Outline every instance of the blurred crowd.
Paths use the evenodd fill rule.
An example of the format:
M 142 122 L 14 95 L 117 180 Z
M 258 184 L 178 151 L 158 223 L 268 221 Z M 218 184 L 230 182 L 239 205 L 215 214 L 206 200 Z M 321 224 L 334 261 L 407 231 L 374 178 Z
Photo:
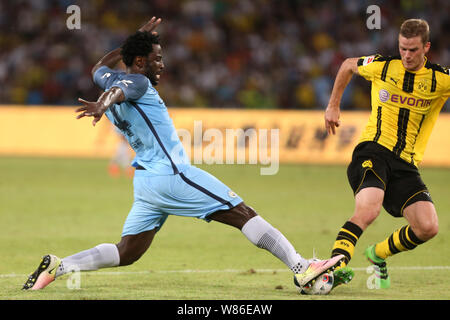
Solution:
M 411 0 L 381 1 L 351 0 L 156 0 L 149 1 L 89 0 L 72 1 L 64 0 L 16 0 L 0 2 L 0 104 L 19 104 L 76 105 L 78 97 L 95 100 L 100 92 L 93 84 L 90 73 L 92 66 L 107 52 L 120 46 L 126 37 L 135 31 L 154 15 L 164 20 L 157 30 L 161 36 L 165 68 L 158 90 L 169 107 L 252 108 L 322 109 L 326 107 L 338 67 L 344 58 L 379 53 L 385 55 L 398 55 L 397 37 L 400 24 L 405 18 L 422 17 L 430 23 L 432 45 L 429 60 L 445 66 L 450 65 L 450 0 Z M 370 109 L 370 85 L 360 77 L 355 77 L 345 92 L 342 104 L 343 109 Z M 381 30 L 369 30 L 365 24 L 369 16 L 365 9 L 372 4 L 377 4 L 381 10 Z M 73 3 L 81 8 L 81 29 L 68 30 L 66 22 L 70 14 L 65 11 Z M 448 101 L 444 110 L 450 111 Z

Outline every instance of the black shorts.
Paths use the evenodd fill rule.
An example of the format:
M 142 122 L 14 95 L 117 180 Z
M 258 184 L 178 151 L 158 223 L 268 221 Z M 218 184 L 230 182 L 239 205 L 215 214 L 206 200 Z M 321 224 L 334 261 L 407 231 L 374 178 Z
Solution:
M 356 146 L 353 152 L 352 160 L 348 167 L 347 172 L 348 179 L 355 195 L 363 188 L 372 187 L 382 188 L 385 192 L 383 206 L 388 213 L 395 217 L 402 217 L 404 208 L 417 201 L 432 201 L 431 197 L 426 186 L 422 180 L 418 171 L 417 167 L 401 159 L 388 149 L 374 142 L 362 142 Z

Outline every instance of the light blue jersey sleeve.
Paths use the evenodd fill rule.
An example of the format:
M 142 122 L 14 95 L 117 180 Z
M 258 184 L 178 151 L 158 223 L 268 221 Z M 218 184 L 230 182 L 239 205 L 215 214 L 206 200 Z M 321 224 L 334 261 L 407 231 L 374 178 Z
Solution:
M 102 89 L 106 91 L 113 87 L 119 87 L 123 91 L 126 101 L 133 101 L 137 100 L 143 96 L 146 92 L 148 88 L 149 84 L 148 79 L 144 75 L 138 74 L 129 74 L 116 70 L 111 69 L 105 66 L 101 66 L 103 67 L 98 68 L 94 74 L 93 79 L 94 83 Z
M 124 93 L 126 100 L 112 105 L 106 110 L 105 115 L 121 132 L 137 155 L 131 164 L 136 167 L 140 166 L 144 167 L 147 173 L 153 175 L 169 175 L 183 172 L 190 167 L 190 161 L 178 136 L 172 120 L 164 103 L 148 78 L 141 74 L 129 74 L 103 66 L 94 71 L 93 79 L 96 85 L 106 91 L 113 87 L 119 87 Z

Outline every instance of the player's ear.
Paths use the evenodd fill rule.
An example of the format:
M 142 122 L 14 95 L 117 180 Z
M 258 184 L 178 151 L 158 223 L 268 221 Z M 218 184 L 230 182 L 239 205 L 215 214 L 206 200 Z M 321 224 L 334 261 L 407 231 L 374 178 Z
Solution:
M 140 69 L 142 69 L 145 65 L 145 57 L 143 56 L 136 56 L 134 59 L 134 64 Z
M 428 42 L 424 45 L 425 53 L 425 54 L 428 53 L 428 52 L 430 48 L 431 44 L 432 43 Z

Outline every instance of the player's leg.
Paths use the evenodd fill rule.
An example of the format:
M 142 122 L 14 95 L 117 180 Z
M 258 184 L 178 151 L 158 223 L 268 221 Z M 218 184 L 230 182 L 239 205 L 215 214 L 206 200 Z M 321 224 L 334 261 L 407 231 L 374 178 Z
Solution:
M 342 254 L 346 257 L 342 267 L 346 266 L 352 258 L 356 244 L 363 232 L 378 216 L 383 205 L 384 196 L 389 174 L 389 166 L 386 159 L 390 152 L 386 149 L 372 142 L 365 142 L 358 145 L 355 149 L 352 156 L 352 160 L 347 169 L 347 175 L 349 183 L 355 195 L 355 209 L 352 217 L 344 223 L 338 233 L 332 249 L 331 256 Z
M 369 246 L 365 251 L 365 255 L 371 263 L 377 267 L 375 271 L 377 274 L 377 285 L 381 288 L 386 289 L 390 287 L 390 279 L 386 264 L 386 259 L 391 256 L 399 253 L 415 249 L 419 245 L 433 238 L 438 233 L 438 220 L 435 208 L 432 201 L 418 201 L 413 203 L 404 209 L 403 215 L 409 223 L 409 225 L 404 226 L 394 232 L 384 240 L 374 245 Z M 430 197 L 425 193 L 415 199 L 425 199 Z
M 238 229 L 254 244 L 259 247 L 267 250 L 276 256 L 292 270 L 296 273 L 304 272 L 309 265 L 308 261 L 299 255 L 288 240 L 276 229 L 261 217 L 250 207 L 245 204 L 242 199 L 219 180 L 210 174 L 198 168 L 193 167 L 181 176 L 182 182 L 176 184 L 177 189 L 179 189 L 177 193 L 185 197 L 185 212 L 190 212 L 189 215 L 204 219 L 208 221 L 212 220 L 232 226 Z M 189 206 L 186 196 L 190 196 L 189 197 L 194 206 Z
M 37 269 L 28 278 L 23 287 L 25 289 L 37 290 L 42 289 L 52 282 L 58 277 L 74 271 L 94 271 L 102 268 L 106 268 L 130 265 L 139 259 L 146 251 L 149 247 L 157 230 L 155 229 L 132 235 L 124 236 L 118 244 L 104 243 L 61 259 L 53 255 L 45 255 L 42 259 Z
M 418 201 L 404 209 L 403 214 L 409 224 L 402 227 L 396 230 L 384 240 L 368 247 L 365 251 L 365 256 L 375 267 L 375 271 L 377 275 L 376 282 L 379 288 L 385 289 L 389 288 L 391 283 L 389 274 L 387 268 L 386 259 L 391 256 L 399 253 L 411 250 L 422 244 L 436 235 L 438 230 L 438 223 L 436 211 L 432 202 L 424 201 Z
M 53 255 L 45 255 L 42 259 L 38 267 L 28 278 L 23 287 L 23 289 L 28 290 L 28 289 L 35 290 L 42 289 L 55 280 L 55 278 L 64 274 L 75 271 L 85 271 L 96 270 L 100 268 L 119 266 L 119 253 L 116 244 L 104 243 L 93 248 L 85 250 L 65 258 L 61 259 Z
M 418 240 L 425 242 L 431 239 L 437 235 L 439 228 L 437 212 L 433 203 L 429 201 L 419 201 L 412 204 L 404 209 L 403 214 L 406 219 L 409 223 L 413 232 Z
M 106 268 L 129 265 L 138 260 L 151 244 L 156 231 L 152 230 L 135 235 L 124 236 L 118 244 L 104 243 L 61 259 L 53 255 L 48 255 L 44 256 L 35 272 L 30 275 L 23 287 L 23 289 L 37 290 L 42 289 L 52 282 L 58 277 L 74 271 L 94 271 L 102 268 Z
M 403 214 L 409 223 L 409 225 L 404 226 L 396 230 L 384 240 L 376 244 L 369 246 L 365 251 L 365 255 L 370 262 L 376 267 L 375 271 L 377 275 L 376 283 L 380 288 L 385 289 L 389 288 L 391 283 L 387 268 L 386 261 L 387 258 L 398 253 L 408 251 L 413 249 L 434 237 L 438 231 L 438 221 L 436 211 L 432 202 L 426 201 L 418 201 L 404 209 Z
M 386 265 L 386 260 L 388 257 L 398 253 L 411 250 L 435 236 L 438 230 L 438 221 L 436 211 L 426 186 L 423 182 L 418 172 L 417 168 L 401 160 L 392 160 L 391 165 L 394 173 L 387 188 L 383 205 L 387 212 L 395 217 L 405 217 L 409 224 L 395 231 L 385 239 L 380 242 L 370 246 L 365 250 L 365 254 L 369 261 L 377 267 L 374 271 L 378 274 L 380 288 L 390 288 L 390 279 Z
M 87 271 L 92 271 L 104 268 L 129 265 L 137 261 L 146 251 L 150 246 L 153 239 L 156 233 L 156 229 L 145 231 L 138 234 L 128 235 L 122 237 L 120 242 L 116 244 L 101 244 L 95 247 L 61 259 L 61 263 L 56 273 L 56 278 L 72 270 Z
M 350 267 L 347 267 L 354 254 L 355 247 L 364 230 L 377 218 L 380 212 L 382 205 L 384 192 L 381 188 L 369 187 L 361 190 L 355 195 L 355 208 L 353 216 L 342 226 L 338 233 L 332 249 L 331 256 L 344 255 L 343 261 L 334 273 L 334 287 L 350 282 L 355 274 Z
M 157 230 L 161 228 L 168 216 L 160 212 L 157 208 L 153 207 L 150 200 L 155 197 L 153 188 L 148 188 L 149 180 L 157 180 L 155 184 L 165 184 L 164 178 L 160 177 L 161 182 L 156 178 L 150 178 L 146 172 L 137 171 L 134 182 L 134 202 L 123 227 L 122 236 L 121 240 L 118 244 L 106 243 L 97 246 L 77 253 L 61 259 L 53 255 L 48 255 L 44 256 L 36 271 L 31 274 L 24 285 L 23 289 L 30 289 L 34 290 L 43 288 L 60 276 L 73 271 L 93 271 L 101 268 L 105 268 L 128 265 L 138 260 L 149 247 Z
M 403 215 L 409 223 L 409 224 L 393 232 L 391 235 L 381 242 L 376 244 L 373 249 L 377 257 L 383 259 L 383 260 L 395 254 L 413 249 L 434 237 L 438 232 L 438 217 L 433 203 L 429 201 L 419 201 L 410 205 L 403 210 Z
M 335 256 L 342 253 L 345 257 L 344 263 L 342 265 L 343 268 L 349 263 L 354 253 L 355 247 L 364 230 L 377 218 L 381 210 L 384 196 L 384 190 L 376 187 L 367 187 L 358 192 L 355 197 L 355 208 L 353 216 L 347 221 L 344 224 L 339 231 L 332 249 L 331 256 Z
M 289 241 L 276 229 L 261 217 L 251 208 L 243 203 L 242 199 L 227 186 L 215 177 L 205 171 L 195 167 L 191 167 L 177 176 L 177 180 L 167 187 L 167 200 L 164 207 L 167 213 L 172 214 L 199 218 L 208 221 L 214 220 L 237 228 L 254 244 L 259 247 L 268 250 L 295 272 L 306 274 L 310 277 L 319 271 L 329 269 L 336 264 L 340 257 L 318 262 L 310 263 L 298 254 Z
M 349 179 L 356 192 L 355 199 L 355 209 L 352 217 L 344 223 L 338 233 L 331 252 L 332 257 L 339 254 L 343 254 L 345 258 L 342 268 L 348 264 L 353 256 L 356 244 L 364 231 L 379 215 L 383 204 L 384 194 L 384 183 L 374 171 L 370 170 L 367 170 L 362 173 L 362 177 L 358 185 L 351 181 L 352 173 L 349 174 Z M 349 171 L 353 169 L 349 166 Z
M 378 217 L 382 206 L 389 174 L 389 167 L 386 161 L 386 151 L 375 143 L 360 143 L 355 149 L 353 153 L 352 160 L 348 167 L 347 172 L 348 180 L 355 195 L 355 207 L 353 215 L 350 219 L 346 221 L 339 231 L 332 248 L 331 257 L 342 254 L 346 257 L 341 265 L 334 273 L 334 286 L 347 283 L 352 279 L 354 274 L 351 268 L 347 267 L 354 253 L 355 247 L 364 230 Z
M 119 266 L 124 266 L 129 265 L 137 261 L 147 250 L 150 246 L 156 233 L 156 229 L 151 230 L 147 231 L 134 235 L 127 235 L 122 237 L 121 241 L 117 244 L 120 260 Z
M 259 248 L 265 249 L 271 253 L 286 265 L 294 274 L 294 281 L 297 286 L 303 286 L 327 270 L 333 270 L 335 266 L 339 264 L 344 257 L 341 255 L 324 261 L 316 259 L 315 261 L 307 260 L 300 255 L 286 237 L 277 229 L 256 213 L 253 209 L 242 202 L 236 206 L 230 209 L 216 212 L 208 216 L 208 218 L 237 228 L 244 234 L 247 239 Z
M 72 270 L 87 271 L 94 271 L 103 268 L 105 268 L 130 265 L 139 259 L 146 251 L 150 246 L 156 232 L 156 229 L 147 231 L 133 235 L 127 235 L 122 237 L 120 242 L 116 244 L 101 244 L 95 247 L 61 259 L 61 263 L 56 273 L 56 278 Z
M 266 250 L 270 252 L 285 264 L 295 273 L 301 273 L 307 269 L 309 262 L 300 255 L 296 251 L 292 245 L 283 234 L 255 212 L 253 209 L 242 202 L 234 208 L 213 213 L 208 218 L 234 227 L 240 230 L 245 235 L 248 240 L 258 247 Z

